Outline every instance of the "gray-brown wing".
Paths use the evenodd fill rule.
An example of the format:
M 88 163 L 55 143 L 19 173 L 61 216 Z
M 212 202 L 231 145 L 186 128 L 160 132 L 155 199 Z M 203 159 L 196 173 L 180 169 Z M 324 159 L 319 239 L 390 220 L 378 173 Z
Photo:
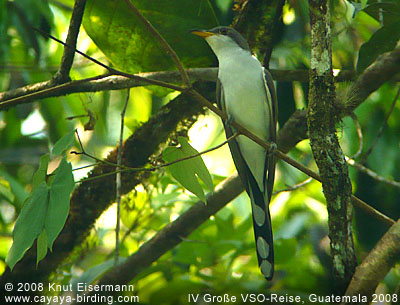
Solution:
M 265 278 L 269 280 L 273 278 L 274 266 L 273 239 L 271 221 L 268 207 L 273 185 L 274 173 L 266 172 L 266 186 L 267 196 L 260 190 L 257 182 L 246 163 L 241 152 L 237 141 L 234 139 L 229 142 L 230 151 L 238 173 L 247 192 L 251 200 L 253 224 L 257 253 L 258 263 L 261 271 Z M 219 108 L 224 112 L 226 108 L 223 90 L 221 82 L 217 80 L 217 101 Z M 274 171 L 274 159 L 266 154 L 265 170 L 270 170 Z M 231 125 L 223 123 L 224 125 L 227 139 L 235 133 Z M 266 106 L 273 108 L 273 106 L 267 101 L 270 106 Z M 272 108 L 269 113 L 273 113 Z M 269 90 L 268 86 L 265 90 Z M 275 133 L 272 129 L 273 135 Z
M 264 68 L 265 86 L 267 97 L 272 99 L 269 101 L 267 101 L 270 106 L 270 112 L 271 116 L 269 120 L 270 124 L 269 128 L 270 132 L 269 138 L 271 142 L 276 143 L 277 141 L 276 129 L 277 123 L 277 103 L 276 92 L 272 76 L 268 70 Z M 267 176 L 266 177 L 267 181 L 266 182 L 266 187 L 268 194 L 268 203 L 271 199 L 273 189 L 275 173 L 275 166 L 276 162 L 275 158 L 273 154 L 267 154 L 266 161 Z

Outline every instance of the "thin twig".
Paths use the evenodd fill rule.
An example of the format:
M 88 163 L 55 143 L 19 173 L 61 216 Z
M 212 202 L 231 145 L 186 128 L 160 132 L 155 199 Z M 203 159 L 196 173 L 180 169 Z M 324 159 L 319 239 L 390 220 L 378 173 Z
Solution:
M 139 222 L 139 218 L 140 214 L 143 210 L 140 209 L 136 212 L 140 213 L 136 215 L 134 222 L 124 233 L 124 234 L 120 240 L 120 244 L 124 244 L 124 243 L 126 239 L 132 232 L 137 226 Z M 106 255 L 107 260 L 111 258 L 111 257 L 115 255 L 115 249 L 113 249 Z
M 391 226 L 396 223 L 395 222 L 394 220 L 377 210 L 359 198 L 353 195 L 352 194 L 351 198 L 353 206 L 354 206 L 362 210 L 368 214 L 376 218 L 376 219 L 389 226 Z
M 321 182 L 319 175 L 310 170 L 306 167 L 291 158 L 279 150 L 275 151 L 277 157 L 317 180 Z M 189 94 L 199 102 L 214 112 L 224 120 L 228 120 L 226 114 L 216 107 L 200 94 L 191 87 L 187 92 Z M 368 211 L 387 224 L 392 225 L 394 221 L 366 204 L 366 203 L 352 195 L 352 202 L 364 210 Z M 235 127 L 238 132 L 248 137 L 269 151 L 273 148 L 270 143 L 267 143 L 262 140 L 248 131 L 240 125 L 232 121 L 232 126 Z M 151 83 L 155 81 L 139 77 L 137 75 L 125 73 L 114 69 L 104 64 L 77 50 L 78 53 L 92 61 L 107 69 L 109 69 L 110 73 L 117 74 L 120 72 L 124 76 L 142 80 Z M 124 168 L 119 172 L 128 171 L 153 171 L 161 167 L 147 168 Z M 105 174 L 95 177 L 85 179 L 79 182 L 86 182 L 101 177 L 115 174 L 115 172 Z M 176 86 L 178 91 L 183 91 L 187 89 Z M 60 43 L 64 44 L 63 42 L 49 35 L 50 38 L 54 39 Z M 97 161 L 102 162 L 104 161 L 88 155 Z M 162 166 L 167 166 L 171 164 L 166 164 Z M 157 82 L 164 84 L 163 82 Z
M 382 182 L 395 187 L 400 188 L 400 182 L 399 182 L 385 178 L 381 176 L 375 172 L 361 164 L 356 162 L 355 161 L 353 158 L 347 157 L 346 158 L 347 163 L 355 168 L 368 175 L 374 179 L 380 182 Z
M 143 16 L 140 12 L 129 0 L 125 0 L 125 2 L 130 8 L 133 12 L 141 21 L 145 26 L 151 33 L 159 42 L 164 49 L 169 55 L 172 59 L 177 67 L 181 75 L 183 81 L 187 88 L 192 87 L 187 73 L 183 66 L 183 65 L 178 56 L 171 46 L 169 44 L 153 25 L 152 25 L 148 19 Z
M 184 91 L 187 89 L 182 87 L 155 80 L 153 80 L 141 77 L 137 75 L 124 72 L 113 68 L 80 51 L 72 46 L 67 45 L 66 43 L 60 40 L 55 37 L 40 30 L 41 29 L 33 28 L 37 31 L 46 37 L 47 37 L 59 43 L 72 49 L 77 53 L 98 65 L 108 70 L 110 74 L 115 75 L 120 75 L 129 78 L 146 82 L 150 84 L 157 85 L 163 87 L 168 88 L 179 91 Z
M 26 94 L 10 99 L 0 102 L 0 111 L 6 109 L 10 107 L 29 102 L 34 101 L 38 98 L 42 98 L 46 97 L 53 92 L 63 92 L 64 90 L 73 86 L 78 86 L 84 83 L 94 81 L 108 77 L 111 74 L 107 73 L 107 74 L 100 75 L 92 77 L 66 83 L 39 90 L 39 91 Z M 50 82 L 47 81 L 47 85 L 50 85 Z M 46 84 L 43 84 L 45 88 Z
M 309 176 L 322 183 L 322 181 L 319 175 L 300 163 L 288 156 L 278 149 L 274 150 L 273 145 L 262 140 L 250 132 L 245 128 L 233 121 L 230 124 L 234 127 L 237 132 L 246 136 L 251 139 L 258 144 L 263 147 L 268 151 L 274 151 L 275 155 L 280 159 L 291 165 Z M 372 207 L 360 199 L 353 195 L 351 195 L 352 204 L 374 216 L 379 220 L 389 225 L 393 225 L 395 221 Z M 209 108 L 224 120 L 227 120 L 227 115 L 217 108 L 206 99 L 203 96 L 193 89 L 190 89 L 188 93 L 192 95 L 197 100 L 202 104 Z
M 119 261 L 119 252 L 120 242 L 119 238 L 120 226 L 120 216 L 121 194 L 121 189 L 122 185 L 121 180 L 121 172 L 117 172 L 116 175 L 116 193 L 117 213 L 116 218 L 115 241 L 115 248 L 114 265 L 116 266 Z M 124 106 L 121 112 L 120 133 L 119 141 L 117 151 L 117 171 L 121 168 L 122 160 L 123 133 L 124 131 L 124 122 L 126 111 L 128 104 L 130 96 L 130 89 L 127 89 L 127 95 Z
M 98 163 L 93 163 L 95 164 L 90 164 L 75 168 L 72 169 L 72 171 L 76 171 L 84 169 L 98 165 Z
M 81 150 L 81 154 L 80 152 L 79 154 L 87 155 L 84 149 L 84 147 L 81 140 L 77 129 L 75 129 L 75 133 L 77 137 Z M 78 155 L 78 153 L 72 152 L 69 153 Z M 96 161 L 98 161 L 97 159 Z
M 77 155 L 81 154 L 93 159 L 101 163 L 119 168 L 115 171 L 92 177 L 83 179 L 75 183 L 86 182 L 103 178 L 118 173 L 139 171 L 148 172 L 152 172 L 165 167 L 187 160 L 198 157 L 202 155 L 220 148 L 239 135 L 240 133 L 237 132 L 223 142 L 209 149 L 203 151 L 196 154 L 185 157 L 166 163 L 151 167 L 147 167 L 135 168 L 122 165 L 118 165 L 107 161 L 102 160 L 87 153 L 83 151 L 81 152 L 72 151 L 70 152 Z
M 273 195 L 276 195 L 282 192 L 289 192 L 300 188 L 306 185 L 312 181 L 312 179 L 310 176 L 309 178 L 299 183 L 292 186 L 286 187 L 288 188 L 283 189 L 273 192 L 272 196 Z
M 192 88 L 186 88 L 175 86 L 177 91 L 185 91 L 198 101 L 200 103 L 210 109 L 224 120 L 227 120 L 227 115 L 221 111 L 195 90 Z M 276 149 L 275 153 L 277 157 L 317 180 L 321 182 L 321 178 L 317 174 L 280 151 Z M 352 195 L 352 203 L 364 210 L 368 211 L 387 224 L 392 225 L 394 221 L 371 207 L 361 200 Z M 269 151 L 274 148 L 271 144 L 265 142 L 234 121 L 230 124 L 240 133 L 248 137 Z M 126 73 L 116 70 L 100 62 L 80 51 L 76 50 L 76 52 L 105 68 L 109 70 L 110 73 L 142 80 L 155 84 L 156 81 L 138 77 L 137 75 Z M 119 170 L 122 171 L 154 171 L 160 167 L 156 167 L 154 168 L 130 168 Z M 81 182 L 83 182 L 95 179 L 99 177 L 107 176 L 116 173 L 109 173 L 98 176 L 82 180 Z M 44 34 L 62 44 L 66 44 L 65 43 L 50 35 Z M 160 86 L 166 87 L 164 82 L 158 82 Z M 172 89 L 170 84 L 166 84 Z M 100 160 L 95 158 L 94 158 L 96 160 Z
M 132 264 L 122 266 L 130 276 L 122 278 L 118 273 L 118 269 L 116 272 L 115 283 L 121 284 L 123 282 L 127 282 L 131 279 L 155 260 L 161 255 L 177 244 L 172 244 L 176 240 L 176 236 L 182 236 L 182 231 L 186 229 L 191 231 L 209 218 L 209 216 L 215 213 L 215 209 L 207 210 L 213 207 L 209 200 L 207 207 L 200 203 L 200 206 L 204 206 L 204 210 L 192 209 L 192 218 L 181 217 L 173 223 L 169 224 L 152 239 L 148 242 L 144 244 L 138 252 L 144 255 L 138 257 Z M 356 84 L 362 88 L 365 87 L 370 88 L 369 81 L 377 82 L 378 76 L 381 83 L 386 81 L 395 73 L 391 70 L 386 72 L 388 66 L 392 66 L 393 60 L 387 62 L 380 60 L 379 65 L 375 65 L 376 67 L 383 67 L 383 73 L 371 74 L 369 70 L 361 75 L 360 81 Z M 235 183 L 231 189 L 226 189 L 221 186 L 221 196 L 226 196 L 230 198 L 222 198 L 218 196 L 216 191 L 213 195 L 216 197 L 216 202 L 224 205 L 241 192 L 243 191 L 243 187 L 238 176 L 235 176 Z M 78 234 L 70 234 L 76 221 L 83 221 L 82 225 L 86 227 L 86 223 L 89 223 L 93 219 L 88 220 L 79 216 L 71 214 L 69 224 L 74 224 L 63 231 L 63 237 L 72 245 Z M 51 266 L 55 266 L 59 264 L 61 258 L 65 257 L 71 250 L 64 251 L 64 247 L 61 252 L 55 252 L 56 255 L 46 257 L 46 263 Z M 358 104 L 354 106 L 354 108 L 366 98 L 365 92 L 358 100 Z M 30 261 L 26 260 L 20 264 L 25 267 L 30 267 Z M 388 58 L 396 57 L 393 51 Z M 170 234 L 173 229 L 176 229 L 176 235 Z M 46 271 L 41 273 L 42 278 L 47 274 Z M 143 264 L 142 258 L 144 258 L 147 264 Z M 106 203 L 100 201 L 103 207 Z M 20 270 L 17 274 L 21 274 L 21 267 Z M 79 203 L 79 199 L 74 200 Z M 168 247 L 163 247 L 168 243 Z M 95 189 L 98 186 L 94 185 Z M 99 203 L 96 200 L 96 205 Z M 184 219 L 188 220 L 185 223 Z M 158 254 L 159 250 L 162 253 Z M 373 91 L 377 89 L 370 89 Z M 380 71 L 378 68 L 375 70 Z M 363 93 L 365 90 L 361 90 Z
M 53 81 L 58 84 L 70 81 L 69 73 L 71 69 L 73 62 L 77 41 L 82 20 L 86 2 L 86 0 L 76 0 L 73 9 L 69 25 L 68 34 L 66 39 L 66 43 L 61 61 L 61 63 L 57 72 L 53 77 Z
M 126 166 L 122 165 L 122 164 L 119 166 L 116 164 L 96 157 L 84 151 L 79 152 L 77 151 L 71 151 L 70 154 L 79 155 L 83 155 L 88 157 L 100 163 L 114 167 L 119 167 L 123 169 L 119 171 L 135 171 L 144 170 L 146 169 L 138 168 L 133 168 Z M 115 171 L 114 174 L 116 173 Z M 94 176 L 93 178 L 95 178 Z
M 359 141 L 359 146 L 357 152 L 349 158 L 354 159 L 355 159 L 362 153 L 363 147 L 363 136 L 361 126 L 355 113 L 351 111 L 350 116 L 353 120 L 355 124 Z
M 18 105 L 19 104 L 32 102 L 49 97 L 56 97 L 76 93 L 95 92 L 107 90 L 118 90 L 133 87 L 146 86 L 153 85 L 143 79 L 150 79 L 170 84 L 173 83 L 180 83 L 181 79 L 179 71 L 163 71 L 140 73 L 136 74 L 137 78 L 130 77 L 119 75 L 115 75 L 108 72 L 104 75 L 97 76 L 69 82 L 59 86 L 53 86 L 53 81 L 47 81 L 28 85 L 0 93 L 0 110 Z M 275 81 L 301 81 L 308 77 L 308 70 L 277 70 L 271 69 L 270 71 Z M 218 68 L 209 67 L 211 68 L 191 68 L 186 70 L 192 81 L 216 81 Z M 336 82 L 352 80 L 353 75 L 353 71 L 345 70 L 335 79 Z
M 186 238 L 198 227 L 237 196 L 243 191 L 243 185 L 236 173 L 216 186 L 215 190 L 207 196 L 207 206 L 201 200 L 191 206 L 188 210 L 182 213 L 179 217 L 162 228 L 150 239 L 143 243 L 137 251 L 131 255 L 123 262 L 112 269 L 100 278 L 99 285 L 113 285 L 127 283 L 134 278 L 154 262 L 161 256 L 175 247 L 182 242 L 182 238 Z M 94 293 L 94 291 L 88 293 L 88 297 Z M 115 292 L 108 292 L 108 295 L 114 294 Z M 76 302 L 71 304 L 77 304 Z
M 368 150 L 363 156 L 363 160 L 366 160 L 371 153 L 372 151 L 375 147 L 382 135 L 385 127 L 387 126 L 387 122 L 395 107 L 397 101 L 400 95 L 400 85 L 395 96 L 394 100 L 393 100 L 390 108 L 380 128 L 376 137 Z

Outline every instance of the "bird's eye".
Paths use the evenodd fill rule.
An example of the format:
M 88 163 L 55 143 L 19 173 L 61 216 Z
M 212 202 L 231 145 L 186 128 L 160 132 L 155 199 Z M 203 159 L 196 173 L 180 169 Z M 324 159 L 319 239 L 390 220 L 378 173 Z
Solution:
M 221 34 L 226 35 L 227 34 L 227 30 L 225 29 L 221 29 L 220 32 Z

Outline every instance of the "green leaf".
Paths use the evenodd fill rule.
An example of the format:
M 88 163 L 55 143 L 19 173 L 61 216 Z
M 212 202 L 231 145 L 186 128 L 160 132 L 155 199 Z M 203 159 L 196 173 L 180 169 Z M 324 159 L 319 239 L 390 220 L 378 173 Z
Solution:
M 72 146 L 74 140 L 75 134 L 75 130 L 72 130 L 66 134 L 56 142 L 53 148 L 52 153 L 52 154 L 56 155 L 60 155 L 62 154 Z
M 361 46 L 359 52 L 357 66 L 357 72 L 360 73 L 365 69 L 371 64 L 372 64 L 379 55 L 394 49 L 396 45 L 400 38 L 400 21 L 397 21 L 384 26 L 377 30 L 368 41 Z
M 191 159 L 197 175 L 206 185 L 209 190 L 213 190 L 214 186 L 212 180 L 212 178 L 201 156 Z M 199 152 L 195 149 L 189 144 L 187 139 L 183 137 L 178 137 L 178 142 L 180 143 L 182 151 L 185 155 L 189 156 L 198 154 Z
M 47 173 L 48 165 L 50 158 L 49 154 L 46 154 L 40 157 L 40 162 L 38 170 L 35 173 L 33 177 L 33 183 L 32 181 L 33 188 L 35 188 L 40 184 L 43 182 L 46 182 Z
M 195 173 L 190 163 L 190 159 L 185 161 L 181 161 L 171 165 L 167 167 L 173 177 L 184 187 L 188 190 L 194 194 L 204 202 L 206 202 L 206 198 L 204 192 L 195 175 Z M 167 147 L 163 153 L 163 159 L 168 162 L 174 161 L 180 159 L 181 159 L 185 156 L 179 148 Z
M 16 222 L 13 233 L 13 244 L 7 256 L 6 261 L 7 265 L 12 269 L 18 261 L 22 258 L 24 254 L 32 245 L 34 241 L 42 231 L 44 226 L 48 201 L 48 186 L 43 182 L 36 187 L 26 201 Z
M 69 212 L 70 202 L 70 195 L 74 187 L 74 181 L 72 173 L 72 165 L 66 161 L 66 157 L 64 157 L 55 171 L 54 179 L 51 185 L 49 201 L 49 205 L 45 221 L 45 228 L 47 233 L 48 245 L 51 251 L 54 241 L 63 228 Z
M 197 196 L 201 201 L 206 202 L 206 197 L 202 188 L 198 180 L 197 175 L 202 180 L 211 191 L 213 188 L 212 179 L 200 155 L 197 157 L 181 161 L 180 161 L 167 167 L 173 177 L 188 190 Z M 163 159 L 168 162 L 179 160 L 199 153 L 191 146 L 184 137 L 178 137 L 178 142 L 182 145 L 179 147 L 169 147 L 163 151 Z
M 46 231 L 44 228 L 37 239 L 37 256 L 36 267 L 42 259 L 46 256 L 47 252 L 47 247 L 48 249 L 47 242 L 47 236 Z
M 115 66 L 124 71 L 132 73 L 147 71 L 155 71 L 176 69 L 173 62 L 157 40 L 134 14 L 124 0 L 111 1 L 107 0 L 87 0 L 83 23 L 86 31 L 99 48 L 110 60 Z M 207 44 L 201 39 L 189 33 L 189 29 L 198 28 L 210 29 L 218 24 L 212 7 L 208 1 L 166 0 L 151 1 L 145 0 L 135 0 L 131 1 L 152 24 L 168 42 L 179 56 L 185 67 L 191 67 L 210 66 L 215 58 Z
M 373 18 L 380 23 L 381 21 L 385 25 L 398 21 L 399 17 L 400 9 L 400 4 L 398 0 L 386 0 L 384 1 L 374 2 L 368 1 L 372 3 L 365 6 L 362 10 Z

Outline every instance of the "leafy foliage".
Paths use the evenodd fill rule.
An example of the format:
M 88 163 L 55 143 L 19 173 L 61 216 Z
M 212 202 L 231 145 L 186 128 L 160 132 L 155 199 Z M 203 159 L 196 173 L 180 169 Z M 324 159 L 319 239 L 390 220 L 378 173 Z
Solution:
M 70 195 L 74 187 L 74 181 L 72 173 L 72 165 L 63 157 L 58 167 L 53 173 L 54 177 L 50 176 L 48 180 L 47 171 L 50 158 L 47 153 L 40 158 L 40 163 L 39 168 L 34 175 L 32 184 L 33 190 L 31 194 L 26 200 L 17 219 L 13 233 L 13 244 L 7 256 L 6 261 L 10 268 L 12 269 L 18 261 L 22 258 L 24 254 L 32 245 L 35 239 L 37 239 L 37 263 L 44 258 L 47 252 L 47 247 L 51 250 L 55 239 L 59 234 L 64 225 L 68 215 L 70 200 Z M 68 134 L 55 144 L 56 152 L 61 153 L 70 147 L 72 141 L 66 141 L 66 137 L 70 139 L 70 133 L 66 133 Z
M 32 245 L 34 241 L 40 234 L 43 230 L 45 223 L 46 214 L 48 199 L 48 188 L 45 182 L 41 182 L 37 187 L 30 197 L 26 201 L 22 209 L 14 228 L 13 234 L 14 240 L 13 245 L 10 250 L 6 259 L 7 264 L 12 268 L 21 259 L 24 254 Z
M 213 184 L 211 176 L 200 155 L 196 157 L 184 160 L 170 165 L 168 168 L 172 176 L 187 189 L 196 195 L 201 201 L 206 202 L 206 198 L 202 187 L 198 181 L 197 176 L 206 184 L 208 189 L 211 191 L 213 190 Z M 167 162 L 171 162 L 183 159 L 200 154 L 199 152 L 192 147 L 184 137 L 178 137 L 178 141 L 181 147 L 169 147 L 164 150 L 163 157 Z
M 332 291 L 325 200 L 319 183 L 312 181 L 297 190 L 275 194 L 270 206 L 274 232 L 277 272 L 273 282 L 267 283 L 259 273 L 256 261 L 249 202 L 245 194 L 240 195 L 135 278 L 135 292 L 145 304 L 187 304 L 187 293 L 232 294 L 270 292 L 306 296 L 311 293 L 330 295 Z M 0 271 L 15 267 L 29 248 L 36 245 L 38 267 L 57 238 L 68 216 L 70 194 L 75 185 L 71 170 L 92 164 L 93 160 L 81 155 L 65 154 L 74 143 L 75 127 L 79 131 L 85 150 L 102 159 L 118 141 L 119 116 L 125 100 L 125 92 L 115 90 L 95 93 L 72 94 L 21 105 L 0 113 Z M 207 192 L 234 171 L 227 146 L 210 153 L 175 164 L 159 171 L 143 174 L 141 184 L 121 199 L 121 260 L 135 252 L 165 226 L 192 206 L 199 198 L 205 202 Z M 72 0 L 46 2 L 30 0 L 0 2 L 0 89 L 4 91 L 50 79 L 60 62 L 62 47 L 37 35 L 29 26 L 43 27 L 59 38 L 67 31 Z M 121 1 L 89 0 L 77 49 L 105 62 L 108 60 L 119 69 L 129 72 L 175 69 L 173 63 L 154 39 Z M 399 1 L 346 1 L 332 0 L 331 5 L 334 68 L 363 71 L 381 54 L 394 48 L 399 39 Z M 210 28 L 219 23 L 228 24 L 232 22 L 232 1 L 137 1 L 133 2 L 175 49 L 186 67 L 210 66 L 215 59 L 206 44 L 187 33 L 191 28 Z M 396 103 L 389 119 L 385 122 L 397 89 L 395 83 L 388 83 L 372 94 L 355 112 L 363 132 L 363 154 L 373 145 L 370 156 L 362 155 L 356 160 L 386 178 L 400 181 L 400 159 L 398 143 L 400 106 Z M 53 272 L 50 278 L 60 284 L 75 283 L 81 281 L 94 282 L 113 266 L 115 207 L 111 206 L 97 221 L 84 243 L 77 245 L 66 263 Z M 274 69 L 307 69 L 309 65 L 308 1 L 288 1 L 284 8 L 282 34 L 274 47 L 270 65 Z M 180 143 L 180 147 L 171 147 L 154 153 L 152 160 L 157 161 L 161 157 L 168 162 L 198 153 L 223 141 L 221 123 L 207 113 L 189 130 L 191 147 L 186 138 L 171 137 Z M 377 181 L 350 167 L 351 177 L 355 194 L 394 219 L 400 216 L 399 189 Z M 161 98 L 145 88 L 133 88 L 126 118 L 126 138 L 135 133 L 142 124 L 158 117 L 160 108 L 178 97 L 177 91 Z M 362 259 L 387 229 L 369 216 L 357 211 L 354 224 L 357 256 Z M 295 109 L 303 109 L 307 103 L 307 83 L 277 83 L 281 127 Z M 338 127 L 342 147 L 347 155 L 352 155 L 359 149 L 359 140 L 354 122 L 346 117 Z M 281 190 L 305 180 L 307 176 L 279 161 L 275 190 Z M 77 56 L 71 74 L 74 80 L 104 73 L 102 69 Z M 290 156 L 316 171 L 308 143 L 304 140 L 291 150 Z M 388 293 L 395 293 L 400 279 L 398 265 L 388 275 L 379 288 Z M 337 84 L 337 92 L 351 100 L 346 84 Z M 96 121 L 92 131 L 82 131 L 89 117 Z M 88 176 L 84 168 L 73 173 L 77 179 Z M 24 20 L 17 12 L 22 3 L 26 7 Z M 176 134 L 186 136 L 186 130 L 179 125 Z M 112 185 L 102 185 L 105 192 L 111 192 Z M 384 134 L 377 139 L 378 131 L 382 126 Z M 154 139 L 141 139 L 143 146 Z M 51 159 L 48 146 L 53 147 Z M 81 209 L 89 215 L 94 212 Z
M 141 21 L 132 17 L 132 12 L 124 1 L 90 0 L 87 4 L 84 23 L 86 31 L 97 45 L 118 68 L 124 71 L 133 73 L 141 72 L 168 70 L 176 67 L 157 41 L 144 26 Z M 203 43 L 191 36 L 188 30 L 196 27 L 209 28 L 214 27 L 217 21 L 209 1 L 187 1 L 183 0 L 175 1 L 172 6 L 169 0 L 164 0 L 155 2 L 143 0 L 133 2 L 141 12 L 174 48 L 180 58 L 186 67 L 210 66 L 211 54 L 209 48 Z

